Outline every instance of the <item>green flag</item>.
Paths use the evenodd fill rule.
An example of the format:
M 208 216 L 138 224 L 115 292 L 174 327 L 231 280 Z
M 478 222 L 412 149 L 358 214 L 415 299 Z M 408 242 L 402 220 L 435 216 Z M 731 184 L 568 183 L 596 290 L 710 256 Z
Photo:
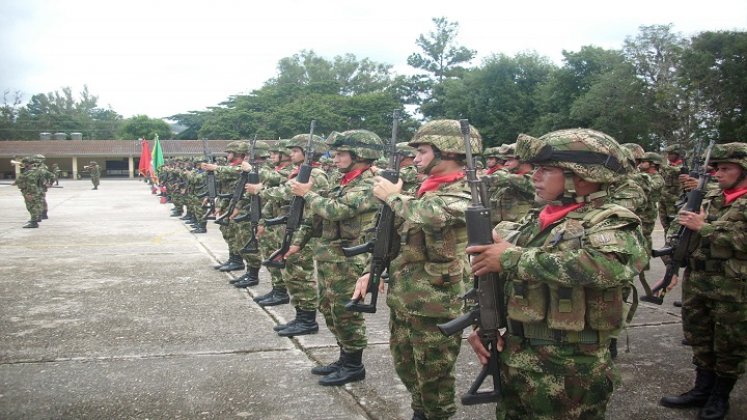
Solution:
M 158 173 L 158 169 L 164 164 L 163 154 L 158 134 L 155 135 L 155 140 L 151 158 L 153 173 Z

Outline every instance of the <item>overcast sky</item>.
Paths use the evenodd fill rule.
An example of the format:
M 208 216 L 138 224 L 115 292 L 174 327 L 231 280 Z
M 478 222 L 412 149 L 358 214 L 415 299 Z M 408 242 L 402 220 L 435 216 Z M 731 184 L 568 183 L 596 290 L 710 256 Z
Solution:
M 126 118 L 141 113 L 156 118 L 214 106 L 236 93 L 248 93 L 276 75 L 277 61 L 308 48 L 327 58 L 347 53 L 392 65 L 398 74 L 412 72 L 405 62 L 408 55 L 419 50 L 414 42 L 419 35 L 433 30 L 432 18 L 442 16 L 461 25 L 457 44 L 479 51 L 475 66 L 492 53 L 514 54 L 531 49 L 561 64 L 562 50 L 577 51 L 586 44 L 611 49 L 621 48 L 626 37 L 637 36 L 640 25 L 673 24 L 673 31 L 688 36 L 707 30 L 747 30 L 747 0 L 672 1 L 656 0 L 599 1 L 573 0 L 474 1 L 354 0 L 263 0 L 259 1 L 221 0 L 107 0 L 0 0 L 0 91 L 22 91 L 24 103 L 34 94 L 51 92 L 69 86 L 76 95 L 85 84 L 99 99 L 99 107 L 111 107 Z

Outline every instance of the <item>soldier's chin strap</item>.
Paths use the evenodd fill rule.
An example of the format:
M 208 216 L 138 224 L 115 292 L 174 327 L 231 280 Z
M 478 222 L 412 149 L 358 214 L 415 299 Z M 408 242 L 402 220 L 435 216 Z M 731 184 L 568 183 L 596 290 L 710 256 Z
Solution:
M 569 170 L 564 170 L 564 181 L 565 185 L 563 195 L 558 200 L 548 201 L 547 203 L 551 205 L 564 205 L 578 203 L 587 203 L 607 195 L 607 185 L 603 184 L 599 190 L 590 194 L 583 196 L 578 196 L 575 189 L 574 176 L 575 174 Z
M 433 148 L 434 159 L 426 166 L 422 168 L 422 173 L 426 175 L 429 175 L 432 169 L 440 163 L 441 163 L 442 159 L 441 152 L 434 147 Z

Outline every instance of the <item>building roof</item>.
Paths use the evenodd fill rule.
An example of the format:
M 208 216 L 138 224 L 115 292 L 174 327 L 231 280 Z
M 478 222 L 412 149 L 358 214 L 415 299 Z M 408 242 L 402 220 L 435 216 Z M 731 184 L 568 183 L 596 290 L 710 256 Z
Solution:
M 0 158 L 11 158 L 36 154 L 41 154 L 48 158 L 61 157 L 85 156 L 110 157 L 140 157 L 141 147 L 138 140 L 30 140 L 28 141 L 0 141 Z M 159 140 L 165 157 L 180 156 L 203 156 L 203 140 Z M 225 147 L 234 140 L 208 140 L 208 150 L 212 153 L 217 155 L 224 154 Z M 153 142 L 149 141 L 150 146 L 153 147 Z

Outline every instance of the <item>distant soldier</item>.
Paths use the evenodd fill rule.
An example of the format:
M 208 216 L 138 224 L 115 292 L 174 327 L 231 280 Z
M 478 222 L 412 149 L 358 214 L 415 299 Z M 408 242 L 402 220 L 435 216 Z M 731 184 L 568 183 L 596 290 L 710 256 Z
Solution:
M 396 148 L 397 152 L 400 157 L 400 172 L 399 177 L 403 182 L 403 187 L 402 192 L 414 195 L 421 181 L 418 176 L 418 171 L 413 162 L 415 157 L 416 149 L 411 146 L 406 142 L 401 142 L 396 144 Z
M 472 273 L 478 276 L 497 271 L 506 281 L 506 303 L 508 321 L 507 330 L 499 342 L 501 365 L 501 402 L 497 407 L 497 419 L 603 419 L 613 388 L 613 378 L 619 377 L 609 354 L 609 341 L 625 324 L 630 305 L 623 300 L 624 293 L 632 289 L 632 279 L 643 269 L 648 259 L 638 217 L 626 208 L 609 202 L 606 194 L 609 184 L 618 181 L 625 171 L 625 156 L 614 139 L 601 132 L 585 129 L 553 131 L 539 138 L 520 134 L 516 148 L 521 161 L 532 162 L 536 169 L 532 176 L 537 196 L 547 203 L 540 211 L 534 210 L 520 223 L 502 222 L 495 227 L 493 245 L 470 246 L 466 251 L 472 255 Z M 490 355 L 474 331 L 468 340 L 484 365 Z
M 52 163 L 51 171 L 54 175 L 54 184 L 55 186 L 59 186 L 59 180 L 61 172 L 61 171 L 58 164 L 54 163 L 53 165 Z
M 679 145 L 669 145 L 665 150 L 667 157 L 666 163 L 660 168 L 660 172 L 665 182 L 661 197 L 659 204 L 659 213 L 660 221 L 666 232 L 671 222 L 677 214 L 677 209 L 675 205 L 682 193 L 683 188 L 679 180 L 680 171 L 684 163 L 682 159 L 683 154 Z
M 96 161 L 90 161 L 89 165 L 84 167 L 89 173 L 91 177 L 91 181 L 93 185 L 93 190 L 97 190 L 100 183 L 100 177 L 101 173 L 99 165 Z
M 23 157 L 20 163 L 22 164 L 21 172 L 16 181 L 16 185 L 19 189 L 24 199 L 27 210 L 31 218 L 22 228 L 38 228 L 42 219 L 43 205 L 41 199 L 43 192 L 43 186 L 44 180 L 42 171 L 38 169 L 38 165 L 32 157 Z
M 491 147 L 485 149 L 482 155 L 485 159 L 486 163 L 486 167 L 482 175 L 490 175 L 502 169 L 503 169 L 506 159 L 506 158 L 502 152 L 502 147 Z
M 747 238 L 745 234 L 747 217 L 747 143 L 729 143 L 714 145 L 710 160 L 717 168 L 714 176 L 719 188 L 706 190 L 702 211 L 697 213 L 681 210 L 668 232 L 671 237 L 682 225 L 696 233 L 694 244 L 684 272 L 682 317 L 685 336 L 693 351 L 693 363 L 696 368 L 695 384 L 692 389 L 678 396 L 666 396 L 659 401 L 662 406 L 674 408 L 702 407 L 698 419 L 723 419 L 729 410 L 729 396 L 738 378 L 744 374 L 747 355 Z
M 462 314 L 464 285 L 468 278 L 468 261 L 465 251 L 467 240 L 465 213 L 472 197 L 463 172 L 466 156 L 459 120 L 436 120 L 427 123 L 418 130 L 409 144 L 417 150 L 414 162 L 419 171 L 427 175 L 414 196 L 403 194 L 401 179 L 396 185 L 379 176 L 375 179 L 374 194 L 391 208 L 395 215 L 401 249 L 390 265 L 387 303 L 390 308 L 390 348 L 398 375 L 410 393 L 414 419 L 444 419 L 455 415 L 455 364 L 461 347 L 461 335 L 445 337 L 436 326 Z M 364 297 L 368 289 L 369 274 L 358 279 L 353 298 Z M 470 127 L 472 152 L 478 154 L 482 152 L 482 140 L 477 130 Z
M 488 190 L 490 205 L 491 223 L 496 224 L 502 221 L 512 221 L 516 222 L 523 218 L 531 209 L 536 207 L 534 186 L 531 180 L 532 164 L 527 162 L 521 162 L 515 150 L 515 144 L 499 146 L 500 151 L 498 155 L 503 159 L 502 170 L 494 171 L 481 177 Z

